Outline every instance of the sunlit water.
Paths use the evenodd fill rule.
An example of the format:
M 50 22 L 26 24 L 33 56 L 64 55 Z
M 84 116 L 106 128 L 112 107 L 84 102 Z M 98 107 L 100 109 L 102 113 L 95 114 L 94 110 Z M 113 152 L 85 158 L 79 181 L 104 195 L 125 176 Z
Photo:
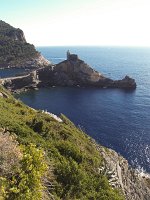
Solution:
M 78 88 L 63 88 L 59 87 L 51 88 L 44 88 L 37 91 L 30 91 L 19 96 L 20 99 L 29 105 L 35 108 L 47 110 L 56 114 L 64 113 L 68 117 L 77 125 L 79 125 L 92 137 L 102 144 L 115 150 L 125 157 L 134 166 L 138 168 L 142 168 L 150 172 L 150 91 L 150 49 L 146 48 L 118 48 L 106 47 L 108 48 L 92 47 L 46 47 L 38 48 L 47 59 L 52 60 L 55 64 L 65 59 L 66 55 L 65 54 L 68 49 L 72 52 L 78 54 L 80 58 L 105 75 L 112 78 L 117 79 L 123 78 L 126 74 L 136 79 L 137 85 L 137 90 L 130 92 L 114 89 Z

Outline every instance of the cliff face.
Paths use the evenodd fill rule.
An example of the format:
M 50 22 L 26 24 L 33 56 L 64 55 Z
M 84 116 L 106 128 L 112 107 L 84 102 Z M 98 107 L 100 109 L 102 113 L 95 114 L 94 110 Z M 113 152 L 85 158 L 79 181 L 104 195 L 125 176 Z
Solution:
M 27 42 L 24 35 L 23 31 L 20 29 L 15 28 L 8 24 L 3 21 L 0 20 L 0 68 L 15 67 L 21 67 L 25 68 L 27 67 L 32 68 L 30 67 L 36 68 L 40 66 L 46 66 L 50 64 L 50 62 L 43 57 L 39 52 L 37 52 L 34 46 L 28 43 Z
M 101 74 L 94 70 L 88 65 L 83 61 L 79 59 L 78 59 L 75 61 L 66 60 L 60 63 L 55 66 L 54 70 L 57 74 L 57 80 L 55 81 L 62 83 L 60 84 L 69 85 L 76 85 L 92 83 L 98 82 L 100 78 L 104 78 L 103 77 Z M 62 78 L 65 77 L 64 79 Z

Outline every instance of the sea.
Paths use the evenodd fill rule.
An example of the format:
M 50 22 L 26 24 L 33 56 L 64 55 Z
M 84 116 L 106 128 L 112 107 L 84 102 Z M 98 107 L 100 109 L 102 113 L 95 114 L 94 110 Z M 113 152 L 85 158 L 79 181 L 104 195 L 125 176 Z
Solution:
M 42 88 L 36 91 L 30 91 L 20 94 L 18 98 L 28 105 L 34 108 L 51 112 L 57 115 L 64 114 L 80 128 L 93 138 L 99 143 L 105 146 L 113 149 L 126 158 L 129 162 L 129 164 L 141 171 L 145 171 L 150 173 L 150 48 L 120 47 L 77 47 L 37 47 L 37 50 L 41 52 L 46 58 L 56 64 L 66 59 L 66 53 L 68 49 L 72 53 L 78 54 L 79 58 L 83 60 L 96 70 L 108 77 L 114 79 L 122 79 L 125 75 L 129 75 L 136 80 L 137 86 L 136 90 L 132 91 L 126 91 L 118 89 L 79 88 L 71 87 L 62 87 Z M 0 76 L 10 76 L 10 71 L 12 74 L 12 69 L 7 70 L 0 70 Z

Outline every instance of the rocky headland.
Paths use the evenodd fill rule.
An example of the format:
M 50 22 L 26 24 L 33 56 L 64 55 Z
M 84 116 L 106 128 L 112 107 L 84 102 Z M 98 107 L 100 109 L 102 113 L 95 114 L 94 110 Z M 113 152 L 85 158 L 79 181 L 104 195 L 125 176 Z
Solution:
M 78 55 L 72 54 L 71 55 L 69 51 L 67 53 L 67 59 L 62 62 L 55 65 L 50 68 L 44 68 L 40 70 L 38 70 L 39 78 L 42 84 L 47 84 L 51 86 L 78 86 L 83 87 L 92 86 L 102 88 L 117 88 L 130 89 L 134 89 L 136 88 L 136 84 L 135 80 L 127 76 L 121 80 L 113 80 L 104 76 L 104 75 L 96 71 L 87 64 L 82 60 L 78 58 Z

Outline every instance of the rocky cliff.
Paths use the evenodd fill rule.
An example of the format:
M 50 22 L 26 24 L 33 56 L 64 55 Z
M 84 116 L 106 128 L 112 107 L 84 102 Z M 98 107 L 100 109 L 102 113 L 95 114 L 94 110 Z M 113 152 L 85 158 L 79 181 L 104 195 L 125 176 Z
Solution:
M 28 43 L 27 42 L 24 35 L 23 31 L 21 29 L 15 28 L 8 24 L 3 21 L 0 20 L 0 68 L 20 67 L 27 68 L 27 67 L 32 68 L 36 68 L 40 66 L 46 66 L 50 64 L 50 62 L 43 57 L 39 52 L 37 52 L 34 46 Z

